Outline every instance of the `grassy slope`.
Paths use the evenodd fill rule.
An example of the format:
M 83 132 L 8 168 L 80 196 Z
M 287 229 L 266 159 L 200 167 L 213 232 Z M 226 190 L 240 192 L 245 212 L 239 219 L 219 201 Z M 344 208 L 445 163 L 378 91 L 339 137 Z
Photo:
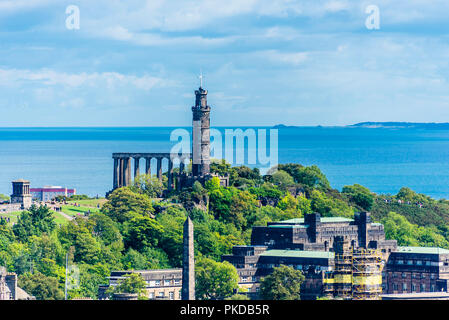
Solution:
M 1 213 L 0 215 L 3 217 L 9 217 L 11 223 L 16 223 L 21 213 L 21 211 L 16 211 L 18 212 L 6 213 Z M 58 212 L 54 212 L 55 222 L 58 224 L 66 224 L 68 221 L 68 219 L 67 219 L 59 213 Z

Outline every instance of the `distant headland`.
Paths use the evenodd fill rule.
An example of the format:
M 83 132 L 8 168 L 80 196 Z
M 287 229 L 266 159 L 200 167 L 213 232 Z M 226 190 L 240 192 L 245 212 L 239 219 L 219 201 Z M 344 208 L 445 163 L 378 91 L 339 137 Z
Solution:
M 401 129 L 405 128 L 428 129 L 436 129 L 449 130 L 449 122 L 443 123 L 425 123 L 403 122 L 362 122 L 354 124 L 345 126 L 339 126 L 342 127 L 369 128 L 401 128 Z M 287 128 L 291 128 L 302 127 L 304 126 L 289 126 L 282 124 L 278 124 L 272 127 L 276 129 Z M 314 127 L 323 127 L 325 126 L 318 125 Z

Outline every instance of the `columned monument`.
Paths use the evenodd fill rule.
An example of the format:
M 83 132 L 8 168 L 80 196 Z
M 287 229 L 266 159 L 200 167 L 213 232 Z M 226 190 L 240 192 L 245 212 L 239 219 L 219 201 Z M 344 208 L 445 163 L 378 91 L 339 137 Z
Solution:
M 194 251 L 194 229 L 192 220 L 188 216 L 184 224 L 183 233 L 183 258 L 182 279 L 182 283 L 181 300 L 195 300 L 195 274 Z
M 134 175 L 134 180 L 140 173 L 140 159 L 145 159 L 146 162 L 145 173 L 151 175 L 151 158 L 157 159 L 156 177 L 162 182 L 162 161 L 167 158 L 168 162 L 167 171 L 168 184 L 167 188 L 169 192 L 174 189 L 175 180 L 178 189 L 185 187 L 192 187 L 195 181 L 202 183 L 215 176 L 220 179 L 220 184 L 224 186 L 228 186 L 229 178 L 210 174 L 210 115 L 211 107 L 207 105 L 207 97 L 208 91 L 202 88 L 202 80 L 200 86 L 195 92 L 195 104 L 192 108 L 192 114 L 193 118 L 192 127 L 192 153 L 174 154 L 176 153 L 113 153 L 112 158 L 114 159 L 113 174 L 113 190 L 131 185 Z M 179 173 L 176 178 L 173 173 L 174 160 L 179 158 Z M 192 172 L 185 172 L 185 161 L 192 161 Z M 134 161 L 134 167 L 132 164 L 132 158 Z
M 21 204 L 21 209 L 28 209 L 31 207 L 32 203 L 32 197 L 30 193 L 30 181 L 21 179 L 14 181 L 12 183 L 13 192 L 11 196 L 11 204 Z

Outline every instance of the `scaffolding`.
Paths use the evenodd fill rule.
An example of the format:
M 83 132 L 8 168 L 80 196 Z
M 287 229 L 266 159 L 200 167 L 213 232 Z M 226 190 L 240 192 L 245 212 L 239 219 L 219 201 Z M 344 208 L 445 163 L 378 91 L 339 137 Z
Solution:
M 352 267 L 353 271 L 352 282 L 352 300 L 379 300 L 382 292 L 382 270 L 383 266 L 381 253 L 377 250 L 360 248 L 358 249 L 352 250 Z
M 357 249 L 351 248 L 351 250 L 345 250 L 335 254 L 334 265 L 334 270 L 326 273 L 323 280 L 324 294 L 338 299 L 349 300 L 379 300 L 382 292 L 382 273 L 383 263 L 381 254 L 378 250 L 359 248 Z

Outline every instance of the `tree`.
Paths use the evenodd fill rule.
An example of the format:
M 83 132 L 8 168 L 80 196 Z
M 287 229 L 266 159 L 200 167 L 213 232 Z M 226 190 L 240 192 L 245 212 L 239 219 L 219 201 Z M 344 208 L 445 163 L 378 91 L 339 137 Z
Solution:
M 202 258 L 197 261 L 195 268 L 196 282 L 196 295 L 197 299 L 206 300 L 222 300 L 233 295 L 238 288 L 238 280 L 239 278 L 235 267 L 228 262 L 217 262 L 208 258 Z
M 117 286 L 111 286 L 107 291 L 108 294 L 112 294 L 112 298 L 114 293 L 120 294 L 124 293 L 133 294 L 138 294 L 140 298 L 144 294 L 144 290 L 146 286 L 146 283 L 141 274 L 137 273 L 131 273 L 124 276 L 124 278 L 119 280 Z
M 326 190 L 330 188 L 330 184 L 326 177 L 316 165 L 311 166 L 309 167 L 305 167 L 301 165 L 297 164 L 278 164 L 278 170 L 282 170 L 287 172 L 293 177 L 295 182 L 312 188 L 318 188 L 322 190 Z
M 125 223 L 125 245 L 128 249 L 130 247 L 136 250 L 141 251 L 146 247 L 156 247 L 160 241 L 163 232 L 163 228 L 155 219 L 144 216 L 138 216 Z
M 15 235 L 20 241 L 25 242 L 33 235 L 39 236 L 43 233 L 49 234 L 55 229 L 56 225 L 54 218 L 53 213 L 48 207 L 44 206 L 40 206 L 32 205 L 28 211 L 23 211 L 19 217 L 17 223 L 13 227 L 13 231 Z
M 285 190 L 287 187 L 291 186 L 295 183 L 293 178 L 290 174 L 285 171 L 281 170 L 277 170 L 276 172 L 272 174 L 272 180 L 273 184 L 278 185 L 281 190 Z
M 370 191 L 370 190 L 358 184 L 354 184 L 353 186 L 344 186 L 341 192 L 348 195 L 350 200 L 363 209 L 367 211 L 370 211 L 374 203 L 374 196 Z
M 130 188 L 135 192 L 141 192 L 147 195 L 151 198 L 155 198 L 160 196 L 161 195 L 164 188 L 163 183 L 156 177 L 152 176 L 149 174 L 143 174 L 135 178 L 133 186 Z
M 38 300 L 60 300 L 64 299 L 64 293 L 58 280 L 56 277 L 49 277 L 39 272 L 33 273 L 35 274 L 27 273 L 19 276 L 18 282 L 18 286 L 34 297 Z
M 151 200 L 147 195 L 134 192 L 128 187 L 125 187 L 114 190 L 108 197 L 109 201 L 102 206 L 101 212 L 109 216 L 114 220 L 120 223 L 122 223 L 131 219 L 137 214 L 149 217 L 153 215 L 154 211 Z
M 260 287 L 260 295 L 263 299 L 270 300 L 300 300 L 300 289 L 301 285 L 305 278 L 301 271 L 295 269 L 284 265 L 279 266 L 281 267 L 275 267 L 273 273 L 265 277 L 261 280 Z

